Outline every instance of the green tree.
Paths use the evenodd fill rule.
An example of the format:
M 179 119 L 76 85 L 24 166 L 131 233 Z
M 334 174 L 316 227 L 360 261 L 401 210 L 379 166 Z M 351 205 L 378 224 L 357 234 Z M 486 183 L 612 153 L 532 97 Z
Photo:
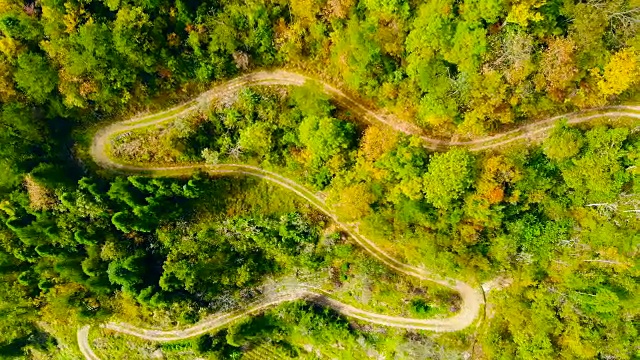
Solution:
M 300 141 L 311 153 L 314 161 L 320 162 L 329 160 L 329 158 L 344 150 L 351 148 L 354 142 L 355 136 L 355 130 L 353 124 L 328 117 L 307 116 L 301 123 L 299 129 L 299 135 Z
M 251 125 L 242 130 L 241 130 L 238 144 L 245 150 L 249 152 L 263 157 L 268 156 L 273 143 L 271 131 L 271 126 L 265 122 L 259 122 Z
M 446 60 L 457 65 L 460 71 L 472 73 L 479 67 L 482 55 L 486 52 L 487 48 L 486 31 L 484 28 L 471 22 L 459 22 L 456 27 L 455 34 L 452 41 L 452 48 L 444 54 Z
M 370 92 L 374 90 L 379 84 L 381 77 L 385 75 L 383 71 L 390 64 L 389 60 L 385 61 L 384 55 L 381 47 L 376 40 L 376 26 L 370 21 L 361 22 L 354 18 L 349 20 L 345 28 L 332 34 L 332 38 L 336 45 L 332 49 L 332 55 L 333 63 L 341 77 L 343 78 L 347 85 L 354 89 L 365 89 Z
M 490 24 L 496 23 L 501 18 L 505 15 L 505 0 L 465 0 L 462 5 L 461 13 L 464 18 L 469 21 L 476 22 L 483 20 Z
M 351 220 L 355 220 L 360 219 L 369 214 L 371 211 L 370 205 L 375 201 L 375 197 L 365 183 L 358 183 L 345 187 L 347 188 L 336 189 L 332 191 L 329 197 L 329 202 L 333 207 L 337 209 L 337 213 L 346 219 Z
M 569 128 L 565 121 L 556 127 L 550 136 L 546 138 L 543 144 L 544 154 L 552 160 L 562 160 L 574 157 L 579 153 L 585 142 L 582 133 L 578 130 Z
M 113 40 L 115 49 L 124 56 L 127 57 L 130 63 L 142 68 L 151 73 L 151 67 L 155 64 L 155 60 L 151 53 L 154 49 L 156 44 L 149 37 L 148 33 L 153 25 L 149 19 L 149 15 L 144 12 L 143 8 L 139 7 L 122 7 L 118 12 L 115 20 L 113 24 Z
M 455 34 L 453 5 L 453 1 L 449 0 L 430 0 L 419 7 L 406 41 L 406 49 L 408 53 L 407 60 L 408 64 L 407 69 L 408 74 L 416 79 L 425 89 L 428 84 L 420 81 L 422 68 L 437 56 L 451 47 L 451 41 Z
M 398 143 L 395 149 L 394 149 L 381 158 L 377 164 L 384 169 L 389 170 L 389 175 L 386 179 L 393 185 L 388 194 L 387 199 L 395 203 L 401 202 L 403 196 L 413 200 L 417 200 L 423 197 L 422 191 L 423 185 L 422 180 L 422 176 L 425 171 L 428 156 L 425 150 L 421 145 L 419 139 L 415 138 L 409 139 L 405 138 Z
M 326 117 L 330 116 L 335 107 L 330 103 L 330 99 L 328 95 L 317 88 L 322 85 L 311 82 L 306 82 L 303 86 L 293 88 L 291 91 L 290 98 L 297 108 L 302 112 L 302 116 L 311 116 Z
M 460 198 L 464 192 L 470 185 L 473 179 L 473 172 L 474 158 L 467 151 L 457 148 L 441 154 L 433 154 L 430 160 L 427 173 L 423 176 L 423 189 L 426 200 L 438 208 L 445 209 L 455 200 Z
M 601 126 L 589 131 L 585 134 L 586 140 L 585 151 L 562 168 L 562 175 L 565 182 L 574 192 L 573 199 L 579 204 L 609 202 L 614 201 L 621 192 L 623 187 L 630 179 L 630 174 L 626 172 L 622 163 L 625 152 L 623 147 L 628 135 L 628 130 L 624 128 L 610 129 Z
M 17 68 L 14 74 L 14 78 L 19 88 L 25 92 L 25 94 L 38 103 L 44 103 L 56 87 L 58 80 L 56 72 L 47 61 L 44 57 L 36 53 L 28 52 L 19 56 L 17 60 Z

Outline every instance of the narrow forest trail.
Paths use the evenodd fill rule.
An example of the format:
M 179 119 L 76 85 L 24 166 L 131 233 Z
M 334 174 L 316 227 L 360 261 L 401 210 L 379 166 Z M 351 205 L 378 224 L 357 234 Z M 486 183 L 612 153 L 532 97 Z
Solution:
M 77 330 L 77 338 L 78 346 L 82 354 L 86 360 L 101 360 L 93 351 L 89 343 L 89 332 L 91 326 L 87 325 Z
M 340 90 L 325 82 L 302 74 L 283 70 L 253 72 L 220 84 L 201 94 L 192 100 L 164 111 L 152 114 L 138 116 L 126 121 L 116 123 L 103 129 L 96 137 L 105 140 L 100 134 L 111 134 L 166 122 L 182 117 L 211 103 L 211 101 L 233 98 L 237 91 L 249 86 L 301 86 L 308 82 L 319 84 L 322 90 L 341 106 L 349 110 L 368 123 L 384 125 L 402 133 L 419 137 L 426 148 L 434 150 L 441 150 L 454 146 L 464 147 L 472 151 L 480 151 L 502 146 L 519 140 L 535 138 L 552 129 L 557 121 L 565 118 L 569 124 L 575 124 L 587 122 L 601 117 L 627 117 L 640 119 L 640 105 L 625 105 L 601 107 L 552 117 L 538 121 L 507 131 L 472 140 L 464 141 L 439 139 L 426 136 L 423 130 L 413 124 L 398 119 L 392 115 L 369 109 L 363 103 L 352 98 Z M 93 143 L 99 146 L 105 143 Z
M 386 326 L 442 332 L 458 331 L 470 326 L 476 319 L 484 303 L 484 295 L 480 288 L 452 278 L 443 277 L 425 269 L 406 264 L 385 252 L 375 243 L 359 233 L 356 224 L 342 223 L 320 197 L 302 185 L 281 175 L 258 167 L 240 164 L 165 166 L 159 167 L 130 165 L 118 162 L 110 157 L 107 150 L 112 136 L 139 128 L 157 125 L 178 119 L 215 101 L 232 98 L 238 90 L 251 85 L 303 85 L 308 81 L 313 81 L 321 85 L 324 91 L 340 104 L 368 122 L 383 124 L 403 133 L 418 136 L 424 141 L 425 147 L 436 150 L 454 146 L 462 146 L 474 151 L 489 149 L 522 139 L 538 136 L 552 128 L 557 120 L 565 118 L 572 124 L 583 122 L 606 116 L 623 116 L 640 118 L 640 106 L 617 106 L 554 117 L 486 138 L 468 141 L 451 141 L 435 139 L 424 136 L 419 128 L 410 124 L 398 121 L 393 117 L 375 112 L 328 84 L 303 75 L 282 70 L 256 72 L 242 76 L 219 85 L 186 103 L 158 113 L 140 116 L 104 127 L 96 133 L 91 146 L 90 153 L 96 163 L 104 168 L 122 173 L 153 176 L 187 176 L 197 171 L 203 171 L 215 176 L 253 176 L 273 183 L 294 193 L 328 216 L 368 253 L 386 265 L 400 273 L 444 286 L 459 293 L 462 302 L 461 309 L 454 316 L 442 319 L 417 319 L 383 315 L 359 309 L 334 299 L 325 291 L 303 285 L 266 298 L 238 311 L 214 315 L 188 328 L 169 330 L 157 330 L 140 328 L 126 323 L 114 322 L 103 325 L 107 329 L 153 341 L 175 341 L 195 336 L 214 330 L 278 304 L 299 299 L 305 299 L 330 308 L 344 315 L 364 321 Z M 78 345 L 87 359 L 94 360 L 99 358 L 91 350 L 88 338 L 89 327 L 83 327 L 78 332 Z

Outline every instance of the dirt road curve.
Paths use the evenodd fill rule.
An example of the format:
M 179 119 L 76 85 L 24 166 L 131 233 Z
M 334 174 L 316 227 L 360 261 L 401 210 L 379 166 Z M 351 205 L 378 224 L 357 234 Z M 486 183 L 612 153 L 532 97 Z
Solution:
M 299 86 L 308 81 L 315 81 L 336 101 L 368 122 L 386 125 L 402 133 L 419 136 L 427 148 L 440 149 L 452 146 L 463 146 L 475 151 L 503 145 L 507 143 L 548 131 L 559 118 L 567 118 L 570 123 L 578 123 L 604 116 L 624 116 L 640 118 L 640 106 L 622 106 L 599 109 L 583 113 L 575 113 L 552 118 L 501 134 L 466 142 L 446 141 L 423 136 L 421 130 L 412 125 L 398 121 L 390 116 L 372 111 L 332 86 L 300 74 L 280 70 L 257 72 L 242 76 L 215 87 L 189 102 L 162 112 L 137 117 L 107 126 L 96 133 L 90 150 L 94 161 L 104 168 L 124 173 L 154 176 L 185 176 L 197 171 L 204 171 L 216 176 L 253 176 L 276 184 L 296 194 L 330 217 L 363 248 L 377 259 L 398 272 L 447 287 L 459 293 L 462 301 L 461 310 L 454 316 L 443 319 L 416 319 L 383 315 L 362 310 L 336 300 L 323 290 L 302 286 L 264 299 L 241 310 L 212 316 L 189 328 L 169 330 L 154 330 L 141 328 L 125 323 L 109 323 L 102 326 L 114 331 L 128 334 L 152 341 L 168 341 L 184 339 L 215 330 L 243 317 L 258 313 L 269 307 L 288 301 L 304 299 L 332 308 L 344 315 L 364 321 L 386 326 L 442 332 L 458 331 L 472 325 L 485 301 L 480 287 L 475 287 L 458 280 L 439 276 L 425 269 L 403 263 L 382 250 L 372 241 L 358 233 L 356 224 L 347 224 L 340 221 L 318 196 L 308 189 L 292 180 L 275 173 L 256 167 L 240 164 L 172 166 L 166 167 L 136 166 L 117 162 L 109 157 L 107 149 L 112 136 L 135 129 L 173 121 L 215 101 L 231 96 L 244 87 L 254 85 L 290 85 Z M 78 332 L 78 344 L 85 357 L 90 360 L 98 359 L 91 349 L 88 340 L 89 327 L 83 327 Z
M 89 343 L 89 339 L 88 339 L 90 327 L 89 325 L 80 328 L 77 332 L 77 339 L 79 348 L 85 359 L 90 360 L 101 360 L 93 351 Z

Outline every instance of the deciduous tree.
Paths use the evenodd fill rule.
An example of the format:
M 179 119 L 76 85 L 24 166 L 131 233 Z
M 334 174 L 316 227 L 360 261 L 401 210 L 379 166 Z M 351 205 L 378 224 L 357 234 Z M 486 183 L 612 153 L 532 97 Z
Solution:
M 472 172 L 474 159 L 467 151 L 457 148 L 441 154 L 433 154 L 430 160 L 427 173 L 423 176 L 423 190 L 425 195 L 425 199 L 436 207 L 441 209 L 445 209 L 455 200 L 460 198 L 465 190 L 470 186 L 473 174 Z

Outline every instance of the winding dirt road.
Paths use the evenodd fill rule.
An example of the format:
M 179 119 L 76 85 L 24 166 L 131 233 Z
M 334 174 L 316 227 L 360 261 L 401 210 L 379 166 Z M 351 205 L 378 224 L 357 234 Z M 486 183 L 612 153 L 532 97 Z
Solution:
M 254 85 L 289 85 L 300 86 L 309 80 L 321 85 L 325 92 L 341 105 L 368 122 L 381 124 L 403 133 L 418 136 L 424 141 L 425 148 L 442 149 L 452 146 L 463 146 L 473 151 L 477 151 L 499 146 L 546 132 L 553 127 L 556 121 L 564 117 L 573 124 L 605 116 L 624 116 L 640 119 L 640 106 L 620 106 L 597 109 L 586 112 L 569 114 L 548 119 L 507 132 L 476 140 L 466 141 L 449 141 L 425 137 L 420 129 L 410 124 L 398 121 L 391 116 L 372 111 L 332 86 L 300 74 L 279 70 L 257 72 L 245 75 L 224 83 L 200 95 L 196 99 L 162 112 L 137 117 L 107 126 L 96 133 L 90 151 L 95 162 L 102 167 L 122 173 L 155 176 L 186 176 L 196 171 L 204 171 L 215 176 L 252 176 L 269 181 L 295 193 L 331 218 L 363 248 L 377 259 L 398 272 L 447 287 L 459 293 L 462 301 L 461 310 L 452 317 L 441 319 L 418 319 L 390 316 L 365 311 L 331 298 L 330 294 L 320 289 L 303 286 L 263 299 L 241 310 L 216 315 L 204 320 L 189 328 L 169 330 L 159 330 L 145 329 L 128 324 L 111 322 L 102 326 L 108 329 L 153 341 L 172 341 L 196 336 L 224 326 L 243 317 L 258 313 L 271 306 L 298 299 L 305 299 L 331 308 L 344 315 L 364 321 L 386 326 L 442 332 L 458 331 L 472 325 L 485 301 L 480 287 L 475 287 L 458 280 L 437 275 L 425 269 L 406 264 L 392 257 L 357 231 L 357 224 L 342 223 L 317 195 L 302 185 L 278 174 L 257 167 L 239 164 L 171 166 L 167 167 L 147 167 L 121 163 L 109 157 L 108 150 L 112 136 L 139 128 L 152 126 L 178 119 L 215 101 L 231 97 L 240 89 Z M 78 332 L 78 344 L 85 357 L 90 360 L 100 359 L 93 353 L 88 340 L 89 327 L 83 327 Z
M 521 140 L 531 138 L 552 129 L 557 121 L 565 118 L 569 124 L 576 124 L 590 121 L 597 118 L 608 117 L 627 117 L 640 119 L 640 106 L 632 105 L 609 106 L 561 115 L 538 121 L 512 130 L 473 140 L 463 141 L 438 139 L 426 136 L 423 130 L 415 125 L 402 121 L 391 115 L 369 109 L 360 102 L 327 83 L 311 77 L 297 73 L 283 70 L 262 71 L 246 74 L 216 86 L 188 102 L 164 111 L 152 114 L 139 116 L 126 121 L 116 123 L 103 129 L 102 133 L 106 134 L 148 126 L 173 120 L 209 105 L 214 100 L 232 97 L 241 89 L 251 86 L 301 86 L 308 82 L 315 83 L 336 102 L 369 123 L 384 125 L 404 134 L 416 136 L 423 140 L 424 147 L 434 150 L 441 150 L 453 146 L 465 147 L 472 151 L 479 151 L 497 147 Z

